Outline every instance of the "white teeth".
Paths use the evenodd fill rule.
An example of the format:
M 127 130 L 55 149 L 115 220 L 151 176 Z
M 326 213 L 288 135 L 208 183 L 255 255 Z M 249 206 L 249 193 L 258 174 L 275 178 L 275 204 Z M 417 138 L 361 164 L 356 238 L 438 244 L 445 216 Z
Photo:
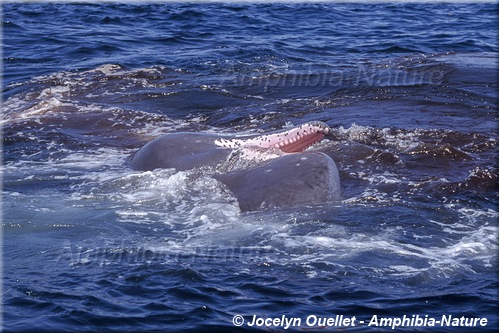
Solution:
M 331 131 L 327 126 L 319 124 L 306 124 L 289 131 L 255 138 L 256 139 L 240 140 L 235 139 L 229 140 L 222 139 L 215 142 L 218 145 L 229 148 L 229 147 L 234 148 L 241 146 L 259 146 L 265 148 L 270 147 L 279 148 L 305 140 L 310 140 L 309 136 L 315 136 L 320 133 L 327 134 Z M 314 142 L 321 141 L 318 137 Z M 305 144 L 308 146 L 311 144 Z

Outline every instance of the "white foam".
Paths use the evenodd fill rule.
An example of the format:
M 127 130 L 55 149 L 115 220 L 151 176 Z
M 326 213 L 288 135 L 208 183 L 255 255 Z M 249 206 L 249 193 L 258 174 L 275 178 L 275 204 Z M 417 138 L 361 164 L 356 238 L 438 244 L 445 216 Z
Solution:
M 349 265 L 373 270 L 380 274 L 413 275 L 427 271 L 449 277 L 462 271 L 473 272 L 482 267 L 492 267 L 497 254 L 497 212 L 490 209 L 478 209 L 452 204 L 442 206 L 456 215 L 455 221 L 422 218 L 421 225 L 434 227 L 444 241 L 428 246 L 400 242 L 397 237 L 405 232 L 397 226 L 389 226 L 378 232 L 370 224 L 359 228 L 335 225 L 337 221 L 334 212 L 327 216 L 332 224 L 327 227 L 320 221 L 302 211 L 264 212 L 253 214 L 241 214 L 235 199 L 224 186 L 207 174 L 169 170 L 139 172 L 128 169 L 124 163 L 132 150 L 125 148 L 104 148 L 71 150 L 53 141 L 43 146 L 58 153 L 43 160 L 35 158 L 38 152 L 6 163 L 3 170 L 7 181 L 22 182 L 64 181 L 69 183 L 70 194 L 54 190 L 32 190 L 31 194 L 13 190 L 6 199 L 9 209 L 30 209 L 38 213 L 28 218 L 46 223 L 44 216 L 54 217 L 59 212 L 65 220 L 82 211 L 91 211 L 98 207 L 115 214 L 108 222 L 123 225 L 129 223 L 152 231 L 148 234 L 127 235 L 150 250 L 176 254 L 194 254 L 211 246 L 224 249 L 240 248 L 272 252 L 258 257 L 268 263 L 277 262 L 282 265 L 299 265 L 306 268 L 307 276 L 314 277 L 321 273 L 316 263 L 333 264 L 340 267 Z M 160 73 L 162 68 L 127 70 L 115 65 L 107 65 L 82 73 L 59 72 L 49 77 L 34 79 L 35 83 L 57 79 L 59 83 L 38 91 L 14 96 L 5 101 L 7 120 L 20 123 L 24 119 L 34 120 L 42 124 L 48 114 L 69 118 L 76 109 L 79 115 L 86 113 L 100 114 L 114 123 L 120 123 L 120 115 L 128 115 L 125 110 L 67 99 L 73 88 L 84 89 L 92 83 L 91 75 L 126 76 L 139 72 Z M 374 175 L 364 170 L 353 170 L 352 176 L 368 181 L 369 185 L 360 195 L 344 200 L 339 210 L 374 205 L 392 204 L 400 200 L 396 193 L 385 193 L 378 185 L 395 185 L 405 182 L 410 186 L 417 186 L 393 172 L 385 171 Z M 333 131 L 342 139 L 363 142 L 375 137 L 388 147 L 403 151 L 409 150 L 421 144 L 419 130 L 403 131 L 386 128 L 381 129 L 353 124 L 349 129 L 341 127 Z M 188 128 L 201 119 L 195 116 L 188 121 L 170 119 L 164 116 L 133 111 L 133 117 L 126 118 L 120 124 L 128 127 L 131 134 L 150 138 L 174 131 Z M 355 260 L 368 252 L 376 252 L 387 261 L 387 265 L 369 267 Z M 145 79 L 127 77 L 124 89 L 136 85 L 147 87 L 156 85 Z M 413 239 L 431 241 L 433 236 L 416 230 Z M 262 118 L 249 115 L 251 126 L 258 126 Z M 407 260 L 402 264 L 388 262 L 391 257 L 402 257 Z M 34 141 L 38 139 L 27 131 L 16 133 Z M 426 265 L 411 265 L 412 260 L 426 263 Z M 84 96 L 97 96 L 91 89 Z M 100 96 L 113 92 L 104 90 Z M 418 214 L 416 208 L 409 213 Z M 444 177 L 439 182 L 449 182 Z
M 419 130 L 405 131 L 394 131 L 393 129 L 387 128 L 378 129 L 371 127 L 358 125 L 354 123 L 348 128 L 341 126 L 331 131 L 339 136 L 348 140 L 362 142 L 371 142 L 373 136 L 378 137 L 383 140 L 383 144 L 401 151 L 406 151 L 415 148 L 420 144 L 419 135 Z

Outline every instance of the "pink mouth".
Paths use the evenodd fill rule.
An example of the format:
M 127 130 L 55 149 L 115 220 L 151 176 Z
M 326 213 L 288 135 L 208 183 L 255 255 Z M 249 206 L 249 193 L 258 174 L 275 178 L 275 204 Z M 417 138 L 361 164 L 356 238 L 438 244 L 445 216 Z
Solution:
M 277 148 L 283 152 L 288 153 L 292 153 L 301 152 L 305 150 L 309 147 L 323 139 L 325 135 L 330 133 L 330 129 L 327 124 L 319 121 L 315 121 L 298 126 L 287 130 L 265 135 L 255 137 L 248 139 L 220 139 L 213 142 L 217 145 L 226 148 L 237 148 L 244 147 L 249 148 L 253 147 L 264 148 Z
M 309 147 L 316 143 L 321 141 L 324 137 L 324 133 L 318 132 L 312 133 L 305 134 L 296 138 L 296 141 L 288 143 L 289 144 L 283 143 L 279 144 L 278 148 L 282 151 L 286 153 L 292 153 L 301 152 L 305 150 Z
M 286 131 L 276 133 L 256 138 L 254 143 L 261 147 L 272 147 L 277 148 L 286 153 L 302 152 L 309 147 L 323 139 L 325 135 L 330 133 L 330 128 L 324 122 L 311 122 L 299 126 Z

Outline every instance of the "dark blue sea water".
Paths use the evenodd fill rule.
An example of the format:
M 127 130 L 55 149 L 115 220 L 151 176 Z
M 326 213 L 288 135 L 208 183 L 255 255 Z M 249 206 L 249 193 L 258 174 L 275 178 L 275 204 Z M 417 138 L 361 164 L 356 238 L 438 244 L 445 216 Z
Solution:
M 499 327 L 497 312 L 497 88 L 497 2 L 476 4 L 384 3 L 258 4 L 254 3 L 198 4 L 97 4 L 31 3 L 3 4 L 3 116 L 3 328 L 5 332 L 255 332 L 259 331 L 380 332 L 496 332 Z M 279 129 L 315 119 L 331 125 L 333 136 L 312 148 L 332 156 L 340 170 L 343 198 L 339 204 L 242 213 L 232 194 L 213 178 L 198 171 L 157 170 L 146 172 L 132 171 L 124 162 L 132 152 L 160 134 L 182 131 L 249 134 Z M 285 330 L 282 326 L 249 326 L 254 316 L 266 319 L 287 317 L 301 322 Z M 355 324 L 324 327 L 312 319 L 333 317 L 356 318 Z M 392 330 L 393 320 L 405 317 L 414 321 Z M 465 326 L 473 317 L 487 320 L 486 325 Z M 456 326 L 448 326 L 443 318 L 458 318 Z M 435 327 L 428 326 L 431 319 L 440 321 Z M 415 317 L 428 320 L 418 326 Z

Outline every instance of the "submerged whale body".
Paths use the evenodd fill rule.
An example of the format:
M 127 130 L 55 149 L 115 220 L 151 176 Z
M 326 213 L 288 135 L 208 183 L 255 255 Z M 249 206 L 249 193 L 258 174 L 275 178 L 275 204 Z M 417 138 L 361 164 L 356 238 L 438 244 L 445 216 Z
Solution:
M 146 171 L 161 168 L 174 168 L 179 171 L 200 168 L 209 168 L 216 171 L 214 177 L 225 185 L 236 197 L 242 211 L 249 211 L 333 202 L 340 197 L 340 184 L 338 171 L 334 162 L 327 154 L 305 150 L 331 132 L 327 124 L 320 122 L 311 122 L 286 130 L 263 135 L 239 136 L 226 136 L 204 133 L 181 132 L 164 135 L 148 143 L 132 155 L 128 162 L 133 169 Z
M 269 208 L 322 203 L 333 201 L 339 197 L 340 189 L 338 172 L 332 159 L 323 153 L 315 152 L 308 152 L 300 154 L 288 154 L 253 168 L 216 175 L 215 178 L 224 183 L 236 195 L 241 210 L 246 211 Z

